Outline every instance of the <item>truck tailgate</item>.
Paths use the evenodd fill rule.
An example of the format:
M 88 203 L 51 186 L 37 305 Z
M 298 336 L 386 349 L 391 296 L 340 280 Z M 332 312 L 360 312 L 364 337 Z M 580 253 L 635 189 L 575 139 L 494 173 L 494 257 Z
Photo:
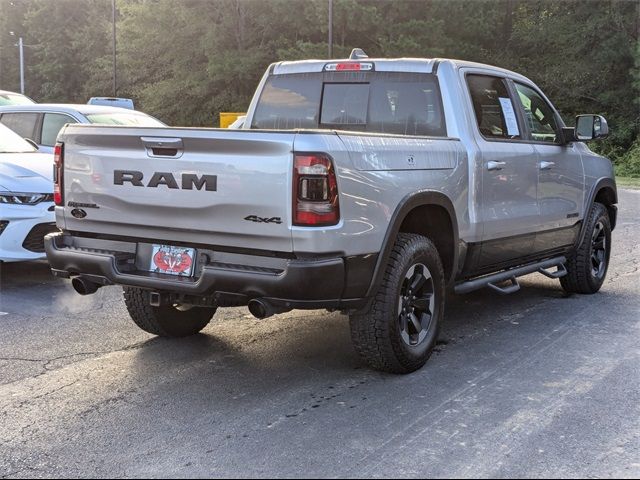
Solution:
M 67 126 L 61 137 L 64 147 L 64 208 L 58 207 L 58 215 L 64 217 L 64 227 L 70 231 L 152 239 L 167 243 L 179 242 L 287 252 L 292 251 L 291 224 L 291 176 L 294 133 L 192 129 L 178 129 L 81 126 Z

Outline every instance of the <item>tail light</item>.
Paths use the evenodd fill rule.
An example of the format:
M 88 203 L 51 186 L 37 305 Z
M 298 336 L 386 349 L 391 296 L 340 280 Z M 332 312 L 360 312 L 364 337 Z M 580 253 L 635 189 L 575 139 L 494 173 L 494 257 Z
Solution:
M 293 224 L 299 226 L 325 226 L 334 225 L 339 222 L 339 200 L 336 176 L 332 161 L 328 156 L 321 154 L 295 154 L 294 161 L 293 184 Z
M 53 173 L 54 189 L 54 202 L 56 206 L 64 206 L 63 191 L 63 161 L 64 147 L 63 143 L 57 143 L 54 148 L 54 169 Z

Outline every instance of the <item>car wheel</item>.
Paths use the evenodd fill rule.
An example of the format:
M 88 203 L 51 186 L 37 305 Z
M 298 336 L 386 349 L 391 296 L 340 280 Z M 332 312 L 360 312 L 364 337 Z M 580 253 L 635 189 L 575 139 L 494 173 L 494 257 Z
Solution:
M 215 313 L 217 308 L 209 307 L 187 307 L 179 305 L 155 306 L 150 305 L 150 291 L 132 287 L 123 287 L 125 303 L 130 316 L 136 325 L 146 332 L 163 337 L 176 338 L 190 336 L 196 334 L 206 327 Z
M 352 341 L 357 352 L 375 369 L 392 373 L 410 373 L 422 367 L 429 358 L 436 343 L 440 324 L 444 312 L 445 290 L 445 279 L 440 256 L 434 244 L 426 237 L 415 234 L 400 233 L 394 245 L 381 286 L 367 309 L 351 315 L 350 322 Z
M 609 264 L 611 245 L 611 228 L 609 216 L 606 207 L 599 203 L 594 203 L 588 215 L 584 238 L 573 254 L 568 258 L 566 266 L 568 273 L 560 279 L 562 288 L 569 293 L 593 294 L 599 291 L 604 282 Z

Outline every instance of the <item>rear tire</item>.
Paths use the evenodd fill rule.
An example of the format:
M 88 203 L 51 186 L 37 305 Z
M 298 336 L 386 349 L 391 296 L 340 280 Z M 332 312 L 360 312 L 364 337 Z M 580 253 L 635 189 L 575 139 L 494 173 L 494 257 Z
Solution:
M 154 335 L 171 338 L 177 338 L 195 335 L 208 325 L 216 311 L 214 307 L 194 307 L 187 310 L 180 310 L 173 305 L 157 307 L 150 305 L 150 291 L 132 287 L 123 287 L 125 304 L 130 315 L 135 324 L 143 330 Z
M 415 234 L 400 233 L 395 243 L 379 289 L 366 311 L 360 311 L 350 316 L 350 322 L 352 341 L 357 352 L 374 368 L 385 372 L 406 374 L 418 370 L 427 362 L 437 341 L 439 325 L 444 313 L 445 291 L 445 280 L 441 259 L 435 246 L 428 238 Z
M 560 278 L 561 287 L 568 293 L 592 294 L 598 292 L 604 282 L 608 268 L 611 248 L 611 228 L 609 216 L 606 207 L 599 203 L 594 203 L 590 210 L 586 221 L 585 234 L 584 238 L 574 253 L 568 258 L 566 266 L 568 274 Z

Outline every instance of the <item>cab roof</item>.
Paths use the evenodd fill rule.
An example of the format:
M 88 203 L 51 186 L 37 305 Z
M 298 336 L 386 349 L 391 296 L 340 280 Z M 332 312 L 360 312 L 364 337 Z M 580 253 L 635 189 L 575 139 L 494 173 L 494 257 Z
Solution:
M 311 73 L 325 71 L 326 66 L 332 64 L 365 63 L 374 64 L 374 71 L 425 73 L 434 73 L 440 64 L 447 64 L 457 70 L 463 68 L 474 68 L 492 71 L 506 76 L 526 78 L 518 73 L 502 68 L 486 64 L 455 59 L 441 58 L 369 58 L 359 49 L 354 49 L 349 59 L 321 59 L 279 62 L 273 65 L 272 74 Z

